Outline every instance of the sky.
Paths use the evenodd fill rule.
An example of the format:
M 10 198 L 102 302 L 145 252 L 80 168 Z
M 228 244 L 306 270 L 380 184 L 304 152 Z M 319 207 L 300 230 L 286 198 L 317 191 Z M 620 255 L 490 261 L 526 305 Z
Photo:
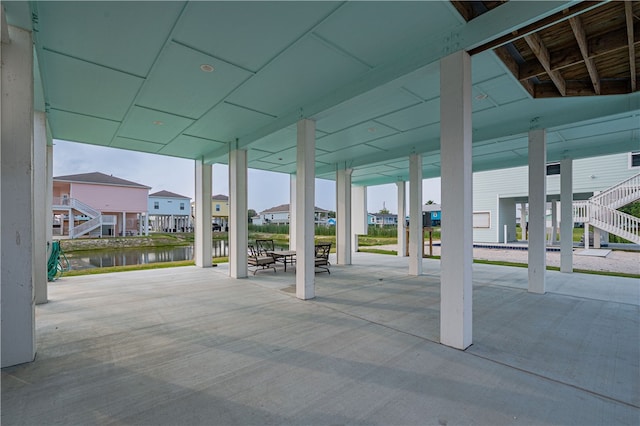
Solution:
M 84 173 L 99 172 L 152 187 L 149 194 L 164 190 L 195 199 L 195 161 L 159 155 L 64 141 L 54 139 L 53 168 L 53 177 Z M 258 212 L 283 204 L 289 204 L 289 174 L 248 169 L 248 207 Z M 367 187 L 367 208 L 369 213 L 376 213 L 385 207 L 392 213 L 397 213 L 397 192 L 395 183 Z M 328 210 L 335 211 L 336 206 L 335 182 L 316 178 L 316 206 Z M 212 186 L 214 195 L 220 194 L 229 195 L 228 170 L 227 165 L 215 164 L 213 168 Z M 423 202 L 430 200 L 440 203 L 440 178 L 423 180 Z

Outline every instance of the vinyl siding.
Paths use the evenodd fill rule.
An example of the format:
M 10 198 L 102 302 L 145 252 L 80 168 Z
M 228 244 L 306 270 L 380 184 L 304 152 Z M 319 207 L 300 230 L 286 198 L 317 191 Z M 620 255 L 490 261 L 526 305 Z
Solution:
M 473 211 L 488 211 L 491 215 L 491 227 L 487 229 L 474 228 L 474 241 L 481 242 L 500 242 L 500 224 L 508 223 L 511 228 L 512 220 L 505 218 L 499 218 L 499 203 L 501 198 L 524 197 L 528 196 L 528 166 L 521 167 L 473 173 Z M 573 194 L 584 193 L 591 195 L 594 191 L 602 191 L 640 172 L 640 168 L 629 168 L 629 153 L 574 160 L 573 165 Z M 547 195 L 559 195 L 560 189 L 560 175 L 547 176 Z

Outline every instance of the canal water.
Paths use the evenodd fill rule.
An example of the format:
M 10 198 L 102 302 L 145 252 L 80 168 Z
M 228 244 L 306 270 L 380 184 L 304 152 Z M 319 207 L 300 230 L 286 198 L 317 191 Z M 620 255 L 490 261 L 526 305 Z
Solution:
M 73 270 L 118 266 L 148 264 L 153 263 L 192 260 L 194 255 L 194 250 L 193 246 L 181 246 L 183 247 L 126 249 L 102 250 L 99 253 L 91 254 L 84 253 L 77 255 L 70 253 L 66 255 Z M 215 240 L 212 245 L 213 257 L 223 257 L 228 256 L 228 246 L 227 241 Z

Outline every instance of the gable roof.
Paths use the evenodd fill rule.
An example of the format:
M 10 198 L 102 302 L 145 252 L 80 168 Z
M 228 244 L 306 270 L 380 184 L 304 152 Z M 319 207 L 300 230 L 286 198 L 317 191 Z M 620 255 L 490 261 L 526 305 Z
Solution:
M 260 213 L 260 214 L 269 213 L 276 213 L 287 212 L 287 214 L 290 210 L 290 204 L 283 204 L 278 206 L 267 209 L 261 212 Z M 314 211 L 317 212 L 327 212 L 327 210 L 320 208 L 316 206 Z
M 422 206 L 422 211 L 425 212 L 441 211 L 441 205 L 436 203 L 432 203 L 434 204 L 426 204 Z
M 190 198 L 188 197 L 173 193 L 169 191 L 164 190 L 151 194 L 149 194 L 149 197 L 156 197 L 171 198 L 175 198 L 186 199 L 190 200 Z
M 151 187 L 116 177 L 112 175 L 108 175 L 100 172 L 94 172 L 90 173 L 78 174 L 53 177 L 54 181 L 72 182 L 104 185 L 123 186 L 140 188 L 151 189 Z
M 227 201 L 229 200 L 229 197 L 226 195 L 221 194 L 217 194 L 212 196 L 212 200 Z

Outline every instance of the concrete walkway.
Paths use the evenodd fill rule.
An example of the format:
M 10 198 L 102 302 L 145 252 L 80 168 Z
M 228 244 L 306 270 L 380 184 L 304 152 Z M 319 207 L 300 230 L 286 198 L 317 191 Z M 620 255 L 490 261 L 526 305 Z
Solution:
M 266 271 L 244 280 L 228 279 L 225 266 L 208 269 L 190 267 L 64 278 L 50 285 L 50 303 L 37 307 L 38 354 L 36 362 L 2 370 L 2 424 L 167 424 L 176 425 L 319 424 L 449 425 L 458 424 L 517 424 L 636 425 L 640 423 L 640 285 L 636 279 L 547 272 L 548 294 L 537 295 L 526 293 L 526 269 L 474 264 L 474 345 L 464 352 L 437 344 L 439 331 L 439 262 L 425 258 L 423 277 L 407 276 L 407 259 L 356 252 L 353 266 L 332 266 L 330 274 L 316 274 L 317 299 L 300 302 L 293 294 L 294 273 Z

